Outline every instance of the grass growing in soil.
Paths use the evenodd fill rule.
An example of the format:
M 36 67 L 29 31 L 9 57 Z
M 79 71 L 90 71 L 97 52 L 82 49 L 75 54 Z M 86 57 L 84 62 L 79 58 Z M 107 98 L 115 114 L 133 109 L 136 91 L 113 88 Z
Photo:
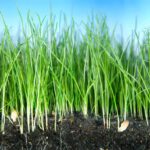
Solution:
M 139 41 L 136 31 L 133 36 L 128 42 L 126 46 L 122 41 L 115 40 L 114 32 L 110 34 L 105 17 L 100 17 L 96 16 L 90 19 L 90 17 L 88 23 L 82 23 L 81 28 L 76 24 L 73 18 L 68 25 L 66 17 L 61 16 L 62 18 L 57 22 L 54 16 L 52 14 L 48 20 L 48 21 L 37 16 L 38 24 L 37 24 L 29 13 L 25 25 L 24 20 L 19 13 L 22 25 L 17 44 L 13 41 L 9 30 L 2 15 L 1 16 L 4 26 L 3 36 L 1 37 L 0 46 L 0 93 L 1 131 L 4 132 L 5 128 L 5 119 L 10 116 L 11 113 L 14 109 L 19 114 L 18 120 L 20 128 L 20 132 L 23 133 L 24 125 L 27 124 L 28 132 L 34 131 L 37 125 L 44 130 L 48 127 L 48 118 L 52 113 L 55 114 L 55 129 L 57 120 L 60 120 L 69 113 L 72 114 L 76 111 L 82 112 L 86 118 L 90 112 L 97 117 L 102 115 L 104 124 L 109 128 L 111 123 L 111 117 L 117 116 L 118 124 L 119 127 L 119 118 L 126 120 L 128 116 L 135 117 L 145 118 L 148 126 L 148 120 L 150 113 L 150 55 L 149 46 L 150 48 L 150 36 L 148 31 L 145 33 L 143 41 Z

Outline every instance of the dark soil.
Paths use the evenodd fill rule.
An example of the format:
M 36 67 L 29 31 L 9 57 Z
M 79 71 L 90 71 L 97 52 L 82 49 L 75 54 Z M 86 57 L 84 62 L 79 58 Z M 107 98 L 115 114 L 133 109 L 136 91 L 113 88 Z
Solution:
M 22 150 L 26 149 L 31 150 L 88 150 L 146 150 L 150 149 L 150 128 L 147 126 L 145 121 L 133 119 L 129 119 L 130 123 L 128 128 L 124 132 L 118 133 L 117 130 L 117 124 L 115 119 L 111 121 L 111 128 L 109 129 L 104 128 L 102 119 L 100 117 L 97 121 L 94 117 L 88 117 L 86 120 L 81 114 L 75 114 L 74 117 L 67 117 L 61 122 L 57 122 L 57 132 L 54 131 L 54 121 L 52 117 L 49 118 L 49 129 L 45 132 L 38 128 L 34 132 L 30 133 L 25 132 L 22 136 L 19 131 L 17 126 L 13 125 L 10 123 L 6 123 L 5 134 L 0 133 L 0 150 Z

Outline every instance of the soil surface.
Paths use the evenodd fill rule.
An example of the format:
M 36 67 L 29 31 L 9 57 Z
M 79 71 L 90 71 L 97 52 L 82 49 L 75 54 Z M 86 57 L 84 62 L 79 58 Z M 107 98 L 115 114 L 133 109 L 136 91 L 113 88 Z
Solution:
M 123 132 L 118 133 L 117 128 L 117 123 L 116 119 L 111 119 L 111 125 L 110 129 L 104 128 L 103 122 L 102 118 L 96 119 L 92 116 L 85 119 L 81 114 L 77 113 L 73 116 L 75 117 L 70 116 L 66 117 L 62 122 L 57 122 L 57 132 L 54 131 L 54 118 L 52 117 L 49 118 L 49 128 L 47 131 L 43 131 L 38 127 L 34 132 L 30 133 L 25 132 L 25 133 L 21 135 L 17 126 L 12 124 L 8 122 L 6 123 L 5 134 L 0 133 L 0 150 L 26 150 L 24 149 L 31 150 L 150 150 L 150 128 L 146 124 L 146 122 L 138 119 L 129 119 L 130 123 L 128 128 Z

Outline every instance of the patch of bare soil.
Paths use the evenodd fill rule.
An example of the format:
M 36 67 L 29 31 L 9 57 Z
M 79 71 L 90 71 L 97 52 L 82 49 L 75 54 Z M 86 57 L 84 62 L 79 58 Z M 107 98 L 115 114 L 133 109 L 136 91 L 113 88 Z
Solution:
M 111 120 L 111 128 L 109 129 L 104 128 L 102 118 L 97 119 L 97 120 L 93 117 L 89 117 L 85 119 L 81 114 L 75 113 L 74 117 L 70 116 L 66 117 L 61 123 L 59 121 L 57 124 L 57 132 L 54 131 L 54 121 L 52 117 L 49 118 L 49 129 L 46 131 L 42 131 L 41 129 L 37 128 L 34 132 L 30 133 L 25 132 L 25 133 L 21 135 L 17 126 L 13 125 L 10 123 L 6 123 L 6 130 L 4 135 L 0 132 L 0 150 L 26 150 L 24 149 L 33 150 L 128 150 L 146 150 L 150 149 L 150 128 L 147 126 L 145 121 L 134 119 L 129 119 L 130 123 L 128 128 L 123 132 L 118 133 L 117 128 L 117 124 L 116 120 Z

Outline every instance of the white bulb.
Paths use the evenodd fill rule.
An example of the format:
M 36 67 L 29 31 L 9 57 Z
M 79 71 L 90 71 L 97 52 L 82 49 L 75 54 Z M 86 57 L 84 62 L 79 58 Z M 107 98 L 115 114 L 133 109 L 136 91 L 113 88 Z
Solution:
M 17 122 L 16 121 L 18 117 L 18 114 L 16 110 L 13 110 L 11 113 L 11 118 L 13 122 Z

